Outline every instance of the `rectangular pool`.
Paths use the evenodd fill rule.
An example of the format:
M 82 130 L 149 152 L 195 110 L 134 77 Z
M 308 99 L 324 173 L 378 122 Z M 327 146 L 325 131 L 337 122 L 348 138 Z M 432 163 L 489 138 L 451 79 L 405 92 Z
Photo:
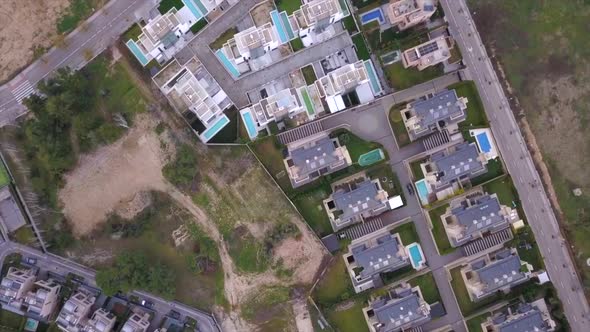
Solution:
M 195 3 L 191 0 L 182 0 L 182 1 L 187 7 L 195 17 L 198 21 L 199 20 L 203 17 L 205 13 L 201 12 L 195 5 Z
M 253 139 L 257 137 L 258 133 L 256 129 L 252 115 L 249 109 L 245 109 L 245 110 L 240 111 L 240 113 L 245 124 L 246 129 L 248 133 L 250 139 Z
M 364 63 L 366 69 L 371 83 L 371 87 L 375 95 L 379 95 L 382 91 L 382 89 L 376 74 L 371 60 L 366 60 Z
M 217 50 L 215 53 L 222 63 L 234 78 L 238 78 L 240 76 L 240 72 L 238 70 L 230 61 L 222 50 Z
M 277 10 L 274 10 L 270 12 L 272 22 L 274 26 L 275 26 L 279 36 L 279 38 L 282 44 L 287 43 L 289 40 L 286 33 L 284 28 L 279 14 Z
M 416 269 L 420 269 L 422 266 L 424 262 L 424 258 L 419 244 L 417 243 L 412 243 L 406 247 L 410 256 L 411 263 L 415 270 Z
M 490 143 L 489 138 L 486 132 L 483 132 L 476 135 L 476 139 L 478 144 L 480 148 L 483 153 L 487 153 L 491 152 L 492 148 Z
M 132 40 L 128 40 L 126 44 L 127 46 L 141 64 L 143 66 L 148 65 L 146 64 L 150 62 L 147 58 L 139 48 L 136 43 Z
M 414 183 L 419 197 L 423 205 L 425 205 L 429 203 L 428 197 L 429 193 L 427 186 L 427 185 L 424 179 L 421 180 Z
M 204 142 L 208 141 L 212 138 L 222 129 L 230 122 L 228 117 L 224 115 L 219 119 L 210 127 L 201 134 L 201 136 Z
M 377 21 L 380 25 L 384 23 L 384 16 L 382 11 L 381 8 L 375 8 L 375 9 L 360 15 L 362 25 L 365 25 L 373 21 Z

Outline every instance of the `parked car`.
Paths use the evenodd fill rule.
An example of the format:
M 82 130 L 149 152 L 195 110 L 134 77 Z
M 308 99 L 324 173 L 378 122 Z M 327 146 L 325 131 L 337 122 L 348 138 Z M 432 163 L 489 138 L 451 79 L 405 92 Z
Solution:
M 174 310 L 171 310 L 169 314 L 170 317 L 174 319 L 179 320 L 181 316 L 179 312 Z
M 30 257 L 26 257 L 25 259 L 25 263 L 29 264 L 30 265 L 36 265 L 37 261 L 37 259 L 35 258 Z
M 409 182 L 406 186 L 407 189 L 410 195 L 414 195 L 414 189 L 412 184 L 410 183 Z
M 154 303 L 148 300 L 145 300 L 145 299 L 141 301 L 141 305 L 147 308 L 152 309 L 154 307 Z

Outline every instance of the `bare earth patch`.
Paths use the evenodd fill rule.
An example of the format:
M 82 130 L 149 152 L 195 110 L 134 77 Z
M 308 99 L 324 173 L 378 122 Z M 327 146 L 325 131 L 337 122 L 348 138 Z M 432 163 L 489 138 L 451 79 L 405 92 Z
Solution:
M 64 10 L 69 4 L 69 0 L 1 0 L 0 5 L 0 48 L 0 81 L 6 80 L 13 73 L 26 65 L 33 60 L 35 47 L 48 48 L 52 43 L 53 39 L 57 34 L 57 22 Z
M 63 211 L 70 223 L 75 236 L 80 237 L 88 234 L 103 222 L 108 214 L 125 202 L 132 200 L 138 192 L 153 190 L 166 191 L 166 185 L 161 170 L 171 152 L 161 151 L 160 140 L 153 130 L 155 123 L 145 115 L 140 115 L 137 119 L 135 126 L 121 139 L 111 145 L 100 148 L 92 154 L 82 156 L 76 169 L 65 176 L 65 187 L 58 193 L 63 206 Z M 173 143 L 166 146 L 172 147 Z

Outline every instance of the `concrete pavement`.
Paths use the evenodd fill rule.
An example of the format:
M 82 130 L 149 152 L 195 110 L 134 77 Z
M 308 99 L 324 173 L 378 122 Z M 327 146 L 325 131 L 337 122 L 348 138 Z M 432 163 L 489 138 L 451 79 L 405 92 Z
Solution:
M 67 67 L 78 69 L 84 66 L 88 61 L 86 53 L 90 52 L 95 56 L 99 54 L 115 41 L 124 32 L 150 9 L 154 7 L 157 2 L 156 0 L 112 0 L 88 19 L 85 25 L 78 28 L 68 35 L 65 40 L 65 47 L 54 47 L 46 54 L 34 62 L 26 69 L 10 81 L 0 87 L 0 126 L 4 125 L 26 113 L 26 108 L 20 104 L 21 100 L 34 92 L 34 88 L 38 82 L 45 78 L 59 68 Z
M 559 229 L 558 223 L 533 162 L 508 101 L 487 54 L 467 6 L 464 0 L 440 0 L 449 22 L 449 28 L 462 52 L 465 64 L 481 95 L 485 110 L 491 124 L 491 128 L 502 156 L 522 201 L 523 208 L 545 261 L 546 268 L 564 306 L 565 314 L 573 331 L 590 331 L 590 312 L 581 283 L 575 271 L 573 263 Z

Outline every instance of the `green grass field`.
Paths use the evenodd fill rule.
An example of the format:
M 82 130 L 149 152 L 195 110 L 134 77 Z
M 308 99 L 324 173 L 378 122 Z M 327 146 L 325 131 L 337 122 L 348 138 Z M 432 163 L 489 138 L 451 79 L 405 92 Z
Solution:
M 391 234 L 398 233 L 400 236 L 401 240 L 404 245 L 408 245 L 415 242 L 420 243 L 420 242 L 414 223 L 411 221 L 397 227 L 390 231 Z
M 489 313 L 485 313 L 480 315 L 479 315 L 472 318 L 466 321 L 467 328 L 469 332 L 481 332 L 482 330 L 481 324 L 491 315 Z
M 459 305 L 460 309 L 464 316 L 469 316 L 499 300 L 501 297 L 497 295 L 493 295 L 480 301 L 476 302 L 471 301 L 460 272 L 461 267 L 460 266 L 450 270 L 451 278 L 452 278 L 451 283 L 454 292 Z
M 318 305 L 325 308 L 330 307 L 341 301 L 348 299 L 355 293 L 348 273 L 346 267 L 344 260 L 341 255 L 337 255 L 316 287 L 312 296 Z
M 408 145 L 411 141 L 401 115 L 400 111 L 406 107 L 405 103 L 400 105 L 393 105 L 389 112 L 389 119 L 391 127 L 395 136 L 396 141 L 398 146 L 401 147 Z
M 291 14 L 302 6 L 302 2 L 299 0 L 275 0 L 275 3 L 279 12 L 286 11 L 287 15 L 291 15 Z
M 10 331 L 20 331 L 23 327 L 25 320 L 26 319 L 22 316 L 6 310 L 2 309 L 0 312 L 0 326 Z
M 496 193 L 501 204 L 506 205 L 512 207 L 514 202 L 515 203 L 519 201 L 517 193 L 510 178 L 506 175 L 505 177 L 499 178 L 491 182 L 486 183 L 483 187 L 486 192 L 490 194 Z
M 11 180 L 7 170 L 3 162 L 1 160 L 0 163 L 0 188 L 10 184 Z
M 414 181 L 418 181 L 425 178 L 423 177 L 425 177 L 421 167 L 421 164 L 427 161 L 429 159 L 427 158 L 423 158 L 425 159 L 420 159 L 412 162 L 409 164 L 412 174 Z
M 309 85 L 313 84 L 317 79 L 315 72 L 312 65 L 308 65 L 300 69 L 304 77 L 306 84 Z
M 101 3 L 101 0 L 70 0 L 70 4 L 65 13 L 60 19 L 57 24 L 58 32 L 63 34 L 68 33 L 76 28 L 79 24 L 93 13 L 93 10 L 96 10 L 97 5 Z
M 344 332 L 369 332 L 362 310 L 367 304 L 359 299 L 357 299 L 352 306 L 344 310 L 330 310 L 326 313 L 326 317 L 330 323 L 337 331 Z
M 233 27 L 227 30 L 220 35 L 216 40 L 212 42 L 209 46 L 212 50 L 216 50 L 221 49 L 226 42 L 230 39 L 234 37 L 234 35 L 238 33 L 238 32 L 237 28 Z
M 406 89 L 415 85 L 429 81 L 444 74 L 441 66 L 439 65 L 427 68 L 421 71 L 414 68 L 404 68 L 401 62 L 396 62 L 398 63 L 391 64 L 384 67 L 384 71 L 389 83 L 394 89 L 401 90 Z
M 436 285 L 432 272 L 430 272 L 423 275 L 414 278 L 409 280 L 408 282 L 412 287 L 419 286 L 424 299 L 427 303 L 432 304 L 436 302 L 441 302 L 441 298 Z
M 301 38 L 297 38 L 291 41 L 290 42 L 291 46 L 294 52 L 296 52 L 304 48 L 303 42 L 302 42 Z
M 325 236 L 333 232 L 329 219 L 322 202 L 331 194 L 327 192 L 321 187 L 316 190 L 306 192 L 297 196 L 293 201 L 299 211 L 307 222 L 318 235 Z
M 369 51 L 362 34 L 360 33 L 352 37 L 352 40 L 356 49 L 357 55 L 360 60 L 369 60 L 370 56 Z
M 158 7 L 158 11 L 162 14 L 163 14 L 167 13 L 170 9 L 175 8 L 178 10 L 185 6 L 181 0 L 162 0 L 159 5 Z
M 449 206 L 449 203 L 444 205 L 436 208 L 429 211 L 429 215 L 433 226 L 432 232 L 435 240 L 435 242 L 441 255 L 449 254 L 455 251 L 457 249 L 452 247 L 448 238 L 442 222 L 441 217 Z
M 462 130 L 467 130 L 471 128 L 484 127 L 488 126 L 489 124 L 483 105 L 475 84 L 473 81 L 462 81 L 448 86 L 448 90 L 455 89 L 458 96 L 467 98 L 467 115 L 466 120 L 459 124 Z

